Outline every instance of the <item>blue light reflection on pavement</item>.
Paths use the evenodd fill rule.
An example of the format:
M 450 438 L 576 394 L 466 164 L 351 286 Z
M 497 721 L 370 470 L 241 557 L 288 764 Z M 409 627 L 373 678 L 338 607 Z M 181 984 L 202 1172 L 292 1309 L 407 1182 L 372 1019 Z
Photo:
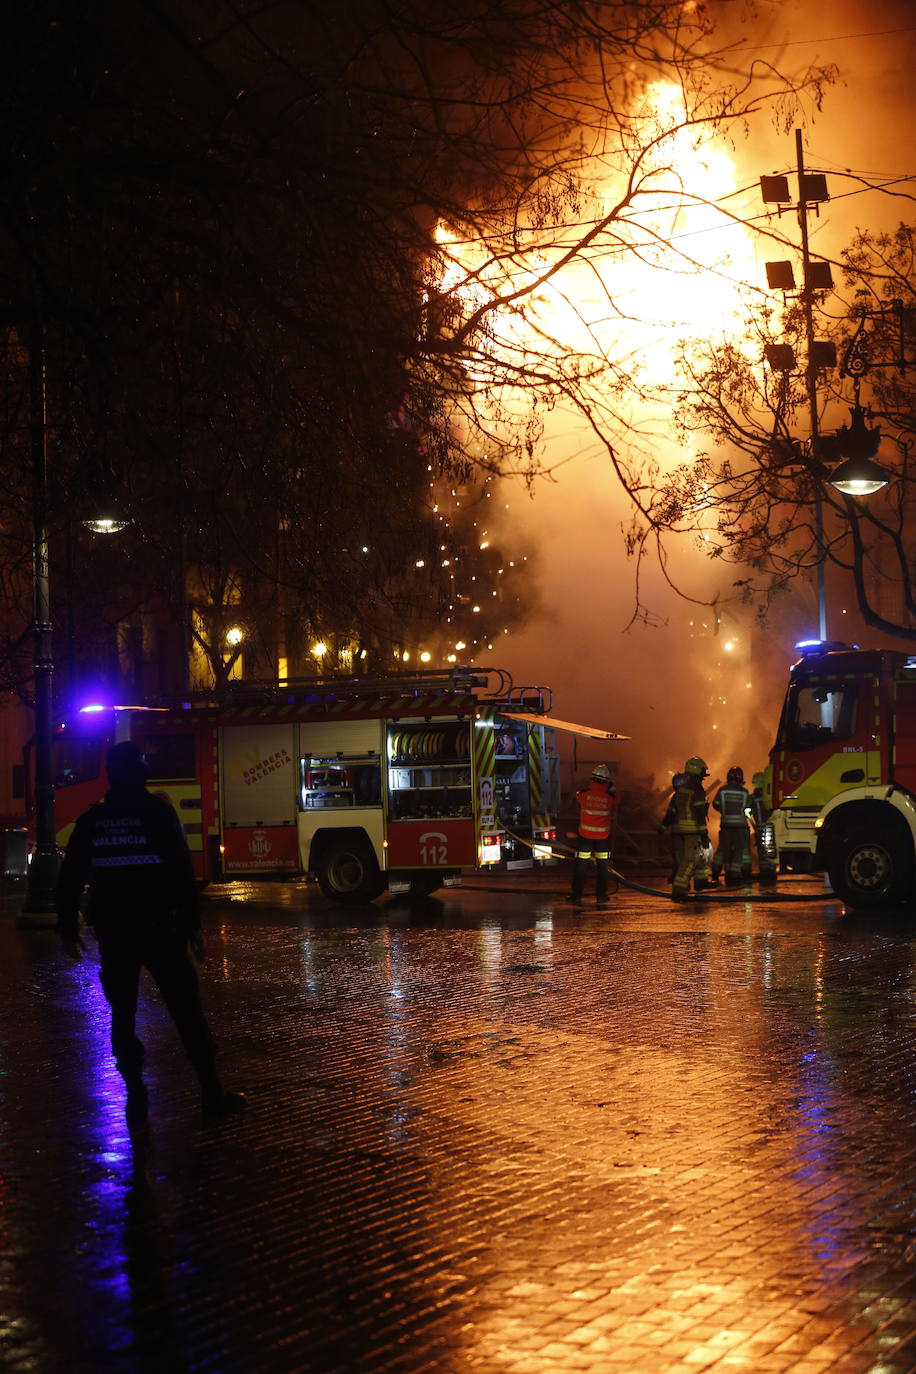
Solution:
M 799 1077 L 802 1090 L 798 1106 L 797 1169 L 796 1177 L 806 1194 L 816 1185 L 828 1186 L 842 1194 L 843 1163 L 835 1126 L 831 1119 L 838 1106 L 833 1080 L 833 1068 L 829 1054 L 822 1046 L 802 1055 L 799 1067 Z M 844 1218 L 843 1235 L 830 1225 L 831 1211 L 819 1212 L 817 1223 L 806 1227 L 819 1259 L 826 1264 L 846 1250 L 849 1199 L 844 1197 L 845 1209 L 831 1209 Z
M 87 1361 L 128 1374 L 150 1367 L 151 1356 L 157 1368 L 183 1369 L 167 1291 L 168 1261 L 155 1196 L 148 1174 L 146 1142 L 132 1143 L 124 1118 L 125 1090 L 110 1050 L 110 1014 L 99 980 L 94 950 L 72 974 L 78 979 L 78 991 L 70 1006 L 71 1032 L 79 1050 L 76 1086 L 80 1096 L 73 1126 L 73 1145 L 78 1176 L 76 1232 L 68 1259 L 76 1271 L 76 1284 L 86 1297 L 80 1308 L 81 1344 Z
M 80 966 L 79 996 L 74 1002 L 73 1034 L 81 1047 L 79 1085 L 82 1092 L 82 1107 L 76 1129 L 82 1181 L 81 1203 L 84 1237 L 75 1257 L 87 1295 L 86 1310 L 105 1314 L 107 1349 L 120 1351 L 132 1344 L 131 1289 L 124 1234 L 125 1203 L 133 1169 L 133 1153 L 124 1118 L 124 1088 L 110 1052 L 110 1013 L 99 982 L 97 961 L 92 956 Z

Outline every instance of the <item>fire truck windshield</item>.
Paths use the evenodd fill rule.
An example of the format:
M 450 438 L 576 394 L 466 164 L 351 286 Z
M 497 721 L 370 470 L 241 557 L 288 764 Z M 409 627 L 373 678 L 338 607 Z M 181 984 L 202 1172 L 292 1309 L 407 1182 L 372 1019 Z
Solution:
M 853 682 L 839 683 L 794 683 L 789 691 L 780 727 L 777 747 L 798 752 L 815 748 L 826 743 L 848 739 L 855 734 L 857 719 L 858 686 Z
M 93 781 L 99 777 L 102 770 L 102 759 L 104 751 L 104 742 L 96 735 L 87 735 L 75 732 L 62 734 L 54 740 L 52 748 L 52 775 L 54 786 L 58 789 L 82 782 Z

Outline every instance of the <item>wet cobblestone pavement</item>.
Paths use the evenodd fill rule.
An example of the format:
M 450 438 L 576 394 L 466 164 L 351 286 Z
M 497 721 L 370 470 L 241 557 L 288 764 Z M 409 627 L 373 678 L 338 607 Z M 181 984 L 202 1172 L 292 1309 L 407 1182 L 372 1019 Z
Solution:
M 147 1048 L 154 1139 L 144 1169 L 132 1160 L 94 957 L 70 967 L 50 932 L 18 931 L 11 911 L 0 918 L 0 1363 L 9 1374 L 359 1372 L 414 1374 L 713 1371 L 900 1374 L 916 1369 L 916 917 L 851 918 L 833 901 L 673 904 L 622 890 L 605 910 L 575 914 L 561 899 L 562 875 L 505 875 L 415 909 L 390 903 L 341 914 L 305 884 L 215 890 L 208 903 L 204 991 L 228 1083 L 247 1091 L 247 1115 L 216 1128 L 201 1125 L 191 1076 L 155 992 L 146 990 L 139 1023 Z M 778 890 L 818 897 L 818 880 L 790 878 Z

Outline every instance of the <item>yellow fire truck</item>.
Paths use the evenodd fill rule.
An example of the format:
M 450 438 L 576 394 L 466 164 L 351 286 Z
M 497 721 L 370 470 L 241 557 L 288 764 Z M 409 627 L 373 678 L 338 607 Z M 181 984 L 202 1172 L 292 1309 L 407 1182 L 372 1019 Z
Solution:
M 851 907 L 867 909 L 916 900 L 916 658 L 901 652 L 857 649 L 844 644 L 819 642 L 800 646 L 802 657 L 793 665 L 768 772 L 773 810 L 763 837 L 769 857 L 784 870 L 825 869 L 836 894 Z
M 238 683 L 221 700 L 197 700 L 169 706 L 90 706 L 55 738 L 54 774 L 58 842 L 64 845 L 77 815 L 104 792 L 104 754 L 111 742 L 134 739 L 145 752 L 152 790 L 170 800 L 181 818 L 201 881 L 312 873 L 327 896 L 342 903 L 365 902 L 387 891 L 421 893 L 459 884 L 462 871 L 552 863 L 560 792 L 555 732 L 561 729 L 602 741 L 627 737 L 553 719 L 550 689 L 516 688 L 503 670 L 459 670 L 377 680 L 330 679 L 277 685 Z

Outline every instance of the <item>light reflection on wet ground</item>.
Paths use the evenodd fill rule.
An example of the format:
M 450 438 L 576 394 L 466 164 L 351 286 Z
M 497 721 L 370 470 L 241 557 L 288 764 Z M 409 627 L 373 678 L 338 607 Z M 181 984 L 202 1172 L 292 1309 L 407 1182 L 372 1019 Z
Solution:
M 685 907 L 622 891 L 606 912 L 575 913 L 562 902 L 562 882 L 545 877 L 506 892 L 495 879 L 414 907 L 394 902 L 342 913 L 300 882 L 210 894 L 205 992 L 229 1079 L 249 1092 L 247 1117 L 215 1131 L 200 1126 L 190 1074 L 153 992 L 142 1001 L 155 1132 L 149 1154 L 135 1159 L 123 1124 L 121 1084 L 108 1059 L 107 1017 L 92 958 L 73 970 L 60 958 L 54 938 L 0 919 L 0 1349 L 4 1369 L 44 1371 L 486 1371 L 866 1371 L 894 1374 L 916 1369 L 916 1054 L 914 1050 L 916 921 L 908 917 L 849 918 L 834 901 L 706 903 Z M 816 879 L 783 882 L 780 891 L 817 894 Z

